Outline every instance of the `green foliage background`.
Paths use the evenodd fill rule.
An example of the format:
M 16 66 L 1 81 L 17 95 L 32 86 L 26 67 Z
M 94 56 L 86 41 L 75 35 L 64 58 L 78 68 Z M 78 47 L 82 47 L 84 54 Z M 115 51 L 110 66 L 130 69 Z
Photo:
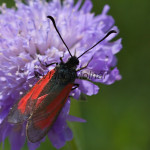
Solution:
M 64 150 L 135 150 L 150 150 L 150 95 L 149 97 L 150 91 L 150 1 L 148 0 L 101 0 L 92 0 L 93 4 L 93 11 L 97 14 L 101 13 L 102 9 L 105 4 L 109 4 L 111 8 L 109 14 L 113 16 L 120 30 L 120 34 L 117 36 L 123 38 L 123 48 L 121 52 L 117 55 L 118 59 L 118 67 L 123 77 L 121 81 L 109 86 L 103 85 L 99 85 L 101 89 L 98 95 L 90 97 L 88 97 L 88 102 L 80 102 L 72 100 L 71 110 L 71 114 L 85 118 L 87 121 L 87 123 L 69 123 L 74 133 L 74 137 L 73 141 L 67 143 L 65 147 L 60 150 Z M 47 138 L 46 142 L 42 143 L 38 150 L 54 150 L 54 149 Z M 0 3 L 5 2 L 7 3 L 8 7 L 10 7 L 14 4 L 12 0 L 1 0 Z M 6 145 L 5 150 L 9 150 L 10 148 L 7 140 L 5 144 Z M 26 144 L 23 150 L 27 150 Z

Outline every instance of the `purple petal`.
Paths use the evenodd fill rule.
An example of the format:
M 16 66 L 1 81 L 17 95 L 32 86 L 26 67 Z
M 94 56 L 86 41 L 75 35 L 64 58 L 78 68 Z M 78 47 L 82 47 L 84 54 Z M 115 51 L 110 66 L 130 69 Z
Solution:
M 0 142 L 4 142 L 2 143 L 4 144 L 5 139 L 8 135 L 9 137 L 10 131 L 11 133 L 12 126 L 10 125 L 5 121 L 4 120 L 2 124 L 0 124 Z M 3 146 L 4 146 L 5 145 L 3 145 Z
M 92 8 L 93 7 L 92 4 L 91 0 L 86 0 L 81 9 L 86 13 L 90 11 Z
M 65 136 L 65 140 L 67 141 L 71 141 L 73 138 L 73 134 L 70 128 L 68 127 L 67 126 L 64 132 Z
M 78 0 L 78 1 L 74 7 L 75 10 L 77 11 L 81 5 L 82 1 L 83 0 Z
M 64 146 L 66 142 L 65 137 L 63 134 L 57 134 L 54 130 L 50 130 L 50 133 L 49 131 L 48 136 L 50 140 L 55 148 L 59 149 Z
M 39 147 L 41 142 L 38 142 L 34 143 L 28 142 L 28 144 L 29 150 L 35 150 Z
M 110 8 L 110 6 L 109 5 L 105 5 L 103 9 L 102 14 L 105 14 L 105 16 L 108 12 Z
M 83 122 L 83 123 L 87 121 L 81 118 L 69 115 L 68 114 L 67 119 L 68 121 L 75 122 Z
M 1 112 L 0 115 L 0 125 L 2 123 L 5 118 L 8 114 L 9 112 L 9 108 L 8 110 L 9 106 L 6 106 L 0 109 Z
M 21 149 L 25 143 L 26 135 L 25 134 L 25 130 L 24 129 L 26 128 L 22 127 L 22 125 L 16 125 L 14 126 L 12 131 L 17 131 L 15 134 L 12 132 L 11 133 L 9 136 L 9 140 L 11 145 L 11 150 L 21 150 Z
M 74 90 L 70 93 L 70 96 L 72 96 L 76 99 L 78 100 L 80 97 L 81 92 L 78 88 Z
M 118 71 L 117 67 L 113 69 L 110 74 L 108 80 L 107 78 L 106 84 L 110 85 L 111 84 L 115 82 L 117 80 L 121 80 L 122 78 L 120 74 L 119 73 L 119 69 Z
M 66 142 L 67 141 L 68 141 L 72 140 L 73 136 L 72 132 L 69 127 L 66 126 L 63 131 L 59 133 L 54 131 L 52 128 L 48 134 L 48 136 L 54 147 L 56 147 L 58 149 L 64 146 Z
M 113 54 L 117 54 L 122 48 L 122 47 L 121 43 L 122 39 L 117 40 L 115 43 L 114 41 L 114 46 L 112 46 L 112 52 Z
M 76 84 L 77 82 L 79 84 L 79 88 L 81 91 L 83 93 L 90 96 L 94 94 L 94 95 L 98 93 L 99 89 L 100 88 L 96 85 L 88 81 L 84 80 L 76 80 Z

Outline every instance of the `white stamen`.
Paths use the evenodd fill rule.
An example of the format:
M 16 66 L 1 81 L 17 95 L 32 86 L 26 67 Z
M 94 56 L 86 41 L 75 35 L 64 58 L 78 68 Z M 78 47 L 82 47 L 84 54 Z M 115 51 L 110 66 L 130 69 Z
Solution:
M 4 99 L 3 98 L 2 94 L 1 96 L 0 94 L 0 100 Z
M 10 73 L 6 74 L 9 76 L 12 76 L 12 74 Z
M 30 84 L 29 83 L 29 87 L 32 87 L 34 85 Z
M 19 73 L 17 70 L 15 74 L 17 75 L 15 76 L 19 75 Z
M 6 78 L 4 77 L 0 77 L 1 82 L 2 81 L 6 81 Z
M 23 73 L 25 74 L 23 75 L 28 75 L 28 71 L 27 71 Z
M 23 93 L 21 90 L 19 94 L 22 95 Z
M 37 65 L 35 65 L 34 68 L 37 69 L 40 67 Z
M 107 57 L 106 55 L 105 61 L 107 62 L 109 59 L 108 55 Z
M 99 25 L 103 25 L 105 23 L 102 21 L 100 21 Z

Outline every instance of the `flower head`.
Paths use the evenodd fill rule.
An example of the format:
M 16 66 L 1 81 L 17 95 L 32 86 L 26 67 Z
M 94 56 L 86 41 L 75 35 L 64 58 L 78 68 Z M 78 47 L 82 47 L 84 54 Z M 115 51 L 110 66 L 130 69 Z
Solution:
M 96 17 L 92 12 L 91 14 L 92 4 L 90 0 L 86 0 L 82 7 L 80 7 L 82 1 L 80 0 L 75 4 L 73 0 L 66 0 L 62 5 L 60 0 L 53 0 L 52 2 L 40 1 L 28 1 L 27 5 L 18 0 L 16 0 L 16 8 L 8 9 L 4 3 L 0 8 L 1 13 L 0 16 L 0 85 L 1 83 L 0 92 L 0 141 L 4 142 L 5 138 L 9 137 L 10 142 L 12 146 L 12 150 L 20 150 L 23 145 L 24 145 L 26 137 L 25 132 L 25 124 L 13 125 L 7 122 L 7 116 L 11 107 L 38 81 L 34 73 L 36 71 L 45 74 L 50 70 L 56 66 L 54 64 L 48 68 L 43 67 L 40 62 L 46 63 L 60 62 L 60 57 L 64 56 L 63 59 L 66 62 L 70 56 L 60 38 L 54 28 L 52 23 L 46 18 L 49 14 L 54 17 L 58 28 L 64 40 L 68 46 L 72 54 L 76 53 L 76 56 L 80 56 L 83 52 L 93 45 L 98 41 L 103 38 L 110 29 L 114 29 L 119 33 L 118 29 L 114 24 L 114 20 L 111 16 L 107 15 L 109 8 L 108 4 L 105 6 L 101 14 Z M 121 39 L 114 42 L 110 42 L 117 34 L 113 34 L 79 59 L 80 63 L 78 69 L 87 64 L 88 60 L 92 59 L 88 66 L 83 72 L 79 72 L 79 76 L 84 73 L 89 74 L 90 71 L 95 75 L 99 75 L 103 78 L 88 78 L 92 81 L 99 82 L 105 84 L 111 84 L 121 79 L 118 69 L 115 67 L 117 60 L 115 54 L 119 52 L 122 47 L 121 44 Z M 63 147 L 66 141 L 70 141 L 73 137 L 72 133 L 66 122 L 67 120 L 83 122 L 83 120 L 69 115 L 70 103 L 70 98 L 68 100 L 49 132 L 48 136 L 53 145 L 57 148 Z M 99 87 L 89 81 L 78 79 L 74 82 L 79 83 L 79 87 L 70 93 L 75 99 L 79 98 L 81 93 L 88 95 L 98 94 Z M 35 150 L 40 144 L 41 141 L 34 144 L 29 142 L 28 141 L 29 150 Z

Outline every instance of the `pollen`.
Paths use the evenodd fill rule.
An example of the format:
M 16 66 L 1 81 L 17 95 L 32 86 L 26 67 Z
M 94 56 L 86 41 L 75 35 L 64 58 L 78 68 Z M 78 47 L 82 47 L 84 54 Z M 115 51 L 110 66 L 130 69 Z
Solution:
M 0 77 L 0 81 L 4 81 L 2 82 L 6 81 L 6 78 L 5 77 Z
M 21 95 L 23 95 L 23 92 L 21 91 L 18 93 Z
M 30 84 L 29 83 L 29 87 L 32 87 L 34 85 Z
M 3 98 L 3 95 L 0 95 L 0 100 L 4 99 Z
M 12 73 L 9 73 L 6 75 L 11 76 L 12 76 Z

